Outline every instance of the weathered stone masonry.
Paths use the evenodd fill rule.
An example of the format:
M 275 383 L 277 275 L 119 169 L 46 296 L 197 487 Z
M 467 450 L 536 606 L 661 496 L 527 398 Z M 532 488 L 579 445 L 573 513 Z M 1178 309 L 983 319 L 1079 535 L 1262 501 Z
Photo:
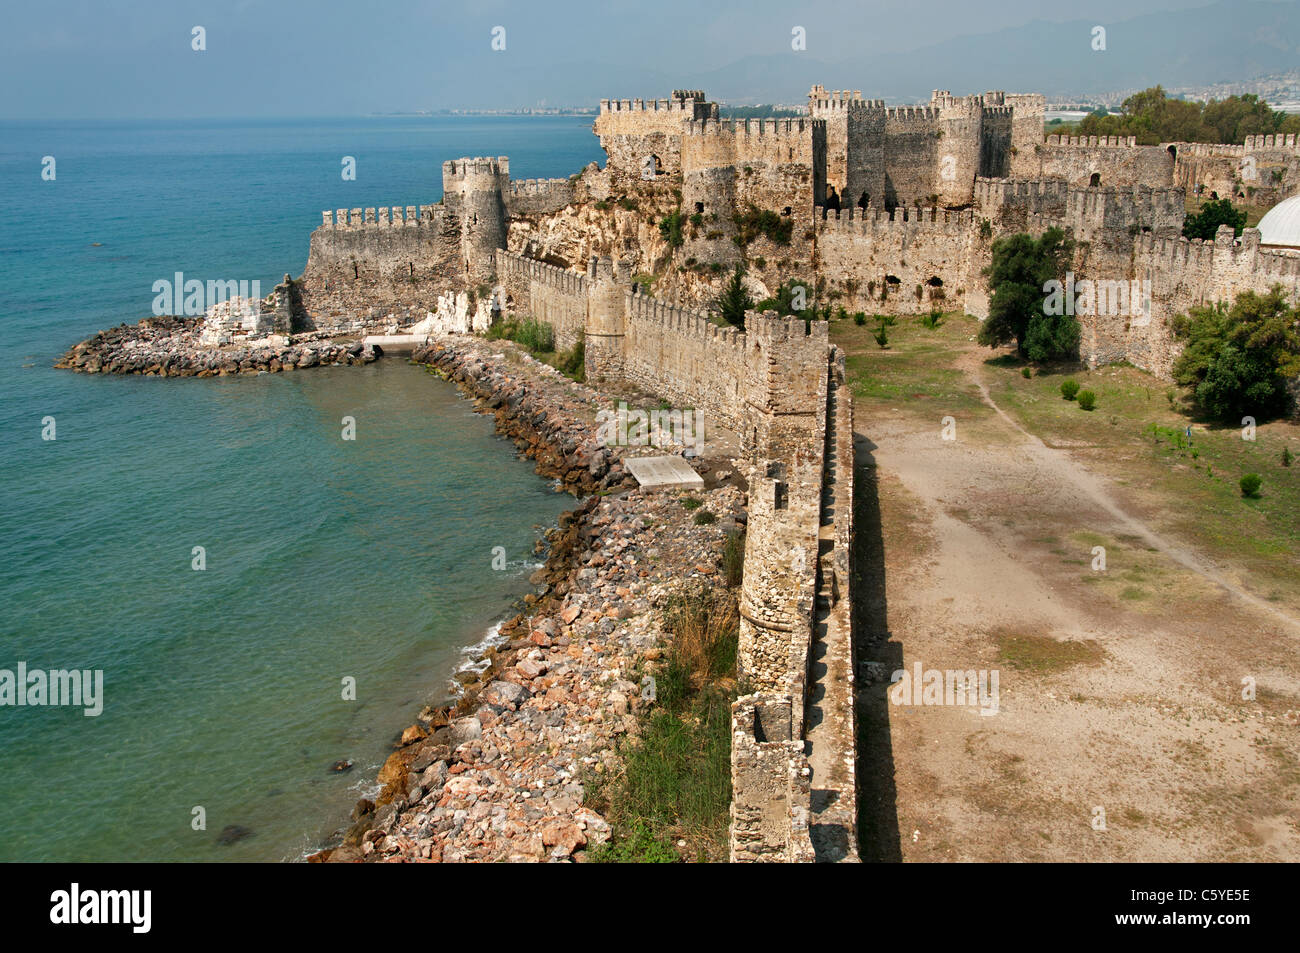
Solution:
M 813 790 L 830 791 L 831 782 L 814 776 L 805 752 L 809 670 L 821 584 L 843 615 L 834 646 L 848 666 L 835 695 L 835 711 L 818 716 L 837 727 L 818 743 L 835 750 L 820 757 L 821 763 L 848 766 L 834 782 L 840 808 L 853 798 L 854 751 L 851 634 L 848 627 L 850 515 L 842 493 L 830 535 L 823 534 L 827 444 L 836 449 L 838 472 L 852 471 L 851 411 L 840 409 L 829 437 L 827 405 L 830 381 L 843 381 L 843 363 L 828 343 L 828 324 L 750 312 L 744 331 L 714 324 L 707 313 L 658 301 L 631 284 L 629 267 L 593 258 L 584 277 L 498 249 L 496 270 L 505 293 L 505 309 L 551 320 L 562 343 L 585 338 L 587 378 L 613 390 L 632 386 L 694 409 L 740 433 L 750 487 L 738 665 L 740 680 L 754 692 L 737 701 L 733 716 L 732 858 L 736 860 L 816 860 L 813 834 L 820 826 L 810 800 Z M 856 833 L 840 812 L 835 825 L 848 850 L 837 852 L 835 859 L 856 858 Z

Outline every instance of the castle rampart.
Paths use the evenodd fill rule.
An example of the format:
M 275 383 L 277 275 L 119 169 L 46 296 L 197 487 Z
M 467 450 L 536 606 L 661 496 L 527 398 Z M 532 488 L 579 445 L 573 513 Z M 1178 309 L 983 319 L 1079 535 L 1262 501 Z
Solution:
M 578 198 L 578 192 L 573 177 L 552 179 L 531 179 L 511 182 L 504 198 L 506 211 L 509 216 L 532 216 L 549 214 L 574 203 Z
M 1019 153 L 1012 167 L 1012 175 L 1025 178 L 1058 178 L 1077 186 L 1161 186 L 1174 184 L 1175 156 L 1164 146 L 1138 146 L 1135 137 L 1101 136 L 1077 137 L 1053 135 L 1041 139 L 1033 148 L 1032 154 Z
M 844 308 L 872 313 L 905 314 L 937 307 L 947 310 L 965 308 L 969 291 L 982 287 L 980 239 L 973 210 L 909 209 L 899 206 L 892 214 L 882 209 L 817 211 L 817 274 L 825 279 L 828 289 L 842 292 Z
M 1174 181 L 1190 193 L 1204 199 L 1213 197 L 1249 201 L 1261 205 L 1272 205 L 1300 190 L 1300 151 L 1295 134 L 1275 135 L 1246 136 L 1243 144 L 1175 143 L 1162 144 L 1175 158 Z
M 608 158 L 607 167 L 613 188 L 621 192 L 628 192 L 638 183 L 664 175 L 675 178 L 681 171 L 681 138 L 683 124 L 688 121 L 716 120 L 719 114 L 718 105 L 708 101 L 701 90 L 675 90 L 670 99 L 601 100 L 599 113 L 593 127 Z

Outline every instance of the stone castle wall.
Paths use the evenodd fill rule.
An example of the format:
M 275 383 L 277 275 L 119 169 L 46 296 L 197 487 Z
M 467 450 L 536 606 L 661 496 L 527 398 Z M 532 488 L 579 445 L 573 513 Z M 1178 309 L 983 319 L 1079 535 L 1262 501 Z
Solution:
M 392 314 L 401 317 L 423 317 L 426 310 L 433 309 L 439 296 L 463 286 L 460 220 L 441 205 L 343 209 L 323 213 L 324 223 L 311 234 L 308 263 L 298 283 L 309 328 L 351 327 Z
M 813 119 L 755 119 L 734 121 L 703 120 L 686 122 L 681 140 L 682 208 L 684 215 L 703 214 L 707 220 L 703 226 L 705 248 L 692 243 L 690 254 L 728 261 L 739 256 L 732 239 L 738 231 L 732 214 L 750 208 L 777 213 L 793 222 L 790 246 L 783 248 L 783 254 L 806 261 L 811 250 L 806 235 L 812 225 L 813 203 L 825 194 L 826 128 L 824 121 Z
M 648 392 L 657 394 L 683 408 L 696 408 L 704 414 L 706 425 L 714 420 L 739 433 L 744 421 L 742 384 L 746 376 L 746 334 L 732 327 L 721 327 L 711 321 L 705 312 L 662 302 L 636 291 L 627 293 L 623 303 L 627 317 L 623 372 L 626 381 Z
M 588 282 L 587 276 L 498 249 L 495 254 L 498 288 L 506 295 L 501 308 L 549 323 L 554 330 L 557 348 L 572 349 L 584 332 L 587 318 Z
M 838 193 L 840 208 L 873 205 L 891 210 L 899 205 L 967 205 L 971 200 L 971 186 L 977 176 L 1005 176 L 1010 174 L 1017 156 L 1041 141 L 1044 101 L 1041 95 L 992 92 L 969 96 L 954 96 L 946 90 L 935 90 L 928 105 L 885 107 L 882 100 L 863 100 L 859 91 L 830 91 L 815 85 L 809 93 L 809 114 L 827 123 L 826 182 Z
M 649 99 L 601 100 L 599 112 L 593 128 L 607 156 L 612 189 L 626 193 L 639 181 L 645 181 L 648 162 L 651 173 L 678 177 L 681 171 L 681 137 L 684 122 L 719 118 L 718 104 L 707 101 L 703 92 L 698 90 L 675 90 L 670 99 Z
M 1138 146 L 1135 137 L 1078 137 L 1050 135 L 1034 146 L 1031 154 L 1018 156 L 1012 172 L 1018 178 L 1041 179 L 1059 179 L 1076 186 L 1088 186 L 1095 182 L 1102 187 L 1147 185 L 1157 186 L 1174 184 L 1174 156 L 1163 146 Z
M 509 217 L 545 215 L 553 213 L 579 200 L 580 195 L 575 178 L 531 179 L 512 182 L 504 196 L 504 204 Z
M 900 208 L 891 214 L 880 209 L 830 211 L 817 216 L 817 276 L 825 279 L 827 291 L 839 291 L 846 310 L 893 314 L 909 314 L 937 307 L 946 310 L 966 307 L 967 293 L 984 282 L 977 266 L 988 252 L 980 243 L 974 212 Z
M 1174 181 L 1191 195 L 1208 198 L 1216 194 L 1220 198 L 1248 199 L 1257 205 L 1272 205 L 1300 191 L 1300 145 L 1295 134 L 1247 136 L 1243 145 L 1194 143 L 1163 144 L 1175 153 Z

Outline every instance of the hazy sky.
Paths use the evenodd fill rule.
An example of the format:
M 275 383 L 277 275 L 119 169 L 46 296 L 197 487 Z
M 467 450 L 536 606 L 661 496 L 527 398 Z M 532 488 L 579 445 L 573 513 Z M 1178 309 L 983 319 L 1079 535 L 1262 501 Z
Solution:
M 382 111 L 537 104 L 550 94 L 552 104 L 590 103 L 602 96 L 666 96 L 663 77 L 696 73 L 753 55 L 789 52 L 792 26 L 806 28 L 808 61 L 845 62 L 881 51 L 903 51 L 967 34 L 988 33 L 1038 20 L 1110 23 L 1150 12 L 1204 7 L 1206 0 L 880 0 L 612 0 L 601 2 L 490 0 L 455 3 L 436 0 L 40 0 L 8 3 L 0 38 L 0 118 L 355 115 Z M 191 31 L 196 24 L 206 29 L 206 51 L 191 50 Z M 506 51 L 491 50 L 492 28 L 506 27 Z M 788 101 L 798 101 L 807 90 L 791 87 Z

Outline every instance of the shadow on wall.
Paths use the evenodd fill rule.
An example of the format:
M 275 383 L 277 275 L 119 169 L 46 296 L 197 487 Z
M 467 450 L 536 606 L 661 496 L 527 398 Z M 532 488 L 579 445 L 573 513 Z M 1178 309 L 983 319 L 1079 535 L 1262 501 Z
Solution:
M 853 626 L 857 656 L 855 667 L 858 674 L 857 713 L 858 744 L 857 761 L 859 851 L 862 862 L 901 862 L 894 761 L 890 731 L 887 674 L 902 668 L 902 645 L 888 632 L 884 545 L 874 450 L 877 445 L 855 433 L 854 534 Z M 866 683 L 861 677 L 869 670 L 868 663 L 886 675 Z

